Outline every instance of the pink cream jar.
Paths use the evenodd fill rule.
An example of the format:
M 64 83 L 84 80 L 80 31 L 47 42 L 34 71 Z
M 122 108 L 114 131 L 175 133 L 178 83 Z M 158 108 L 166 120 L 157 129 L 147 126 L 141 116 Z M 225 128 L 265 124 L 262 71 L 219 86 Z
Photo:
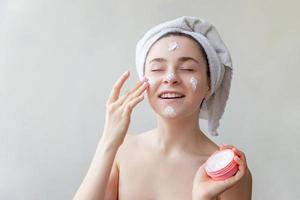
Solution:
M 226 149 L 224 150 L 219 150 L 217 151 L 209 157 L 205 164 L 205 170 L 208 176 L 209 176 L 214 180 L 224 180 L 230 177 L 235 175 L 238 170 L 238 165 L 234 159 L 235 153 L 230 149 Z

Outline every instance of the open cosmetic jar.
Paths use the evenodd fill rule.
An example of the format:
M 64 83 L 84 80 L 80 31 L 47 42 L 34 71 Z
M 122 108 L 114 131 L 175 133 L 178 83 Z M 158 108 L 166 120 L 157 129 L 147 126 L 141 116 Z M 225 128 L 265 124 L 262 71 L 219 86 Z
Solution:
M 212 154 L 208 159 L 205 164 L 205 170 L 208 176 L 209 176 L 214 180 L 224 180 L 230 177 L 235 175 L 238 170 L 238 165 L 234 159 L 235 154 L 236 155 L 234 151 L 230 149 L 226 149 L 224 150 L 219 150 Z

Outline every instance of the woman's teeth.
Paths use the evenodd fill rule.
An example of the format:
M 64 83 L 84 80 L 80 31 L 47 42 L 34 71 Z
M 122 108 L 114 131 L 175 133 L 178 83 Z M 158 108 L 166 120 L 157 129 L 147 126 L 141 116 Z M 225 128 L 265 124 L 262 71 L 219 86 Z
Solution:
M 175 98 L 181 98 L 185 96 L 180 94 L 174 93 L 166 93 L 161 95 L 158 97 L 166 99 Z

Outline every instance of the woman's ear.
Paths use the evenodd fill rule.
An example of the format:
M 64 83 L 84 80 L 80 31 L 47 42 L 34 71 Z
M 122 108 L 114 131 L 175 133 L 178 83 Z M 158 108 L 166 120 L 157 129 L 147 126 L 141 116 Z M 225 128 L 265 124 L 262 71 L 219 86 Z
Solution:
M 204 98 L 206 99 L 210 96 L 211 90 L 209 86 L 206 88 L 208 88 L 205 94 L 205 97 Z

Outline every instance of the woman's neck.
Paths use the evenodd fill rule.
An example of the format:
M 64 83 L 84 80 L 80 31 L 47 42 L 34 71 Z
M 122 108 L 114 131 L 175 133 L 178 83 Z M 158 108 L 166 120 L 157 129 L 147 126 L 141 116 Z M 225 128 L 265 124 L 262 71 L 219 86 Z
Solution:
M 199 124 L 199 120 L 198 115 L 191 115 L 184 118 L 163 118 L 159 116 L 157 118 L 158 126 L 155 132 L 155 142 L 158 146 L 159 150 L 162 153 L 167 154 L 171 154 L 185 151 L 189 151 L 196 148 L 199 148 L 199 144 L 207 142 L 207 138 L 204 133 L 200 129 Z

